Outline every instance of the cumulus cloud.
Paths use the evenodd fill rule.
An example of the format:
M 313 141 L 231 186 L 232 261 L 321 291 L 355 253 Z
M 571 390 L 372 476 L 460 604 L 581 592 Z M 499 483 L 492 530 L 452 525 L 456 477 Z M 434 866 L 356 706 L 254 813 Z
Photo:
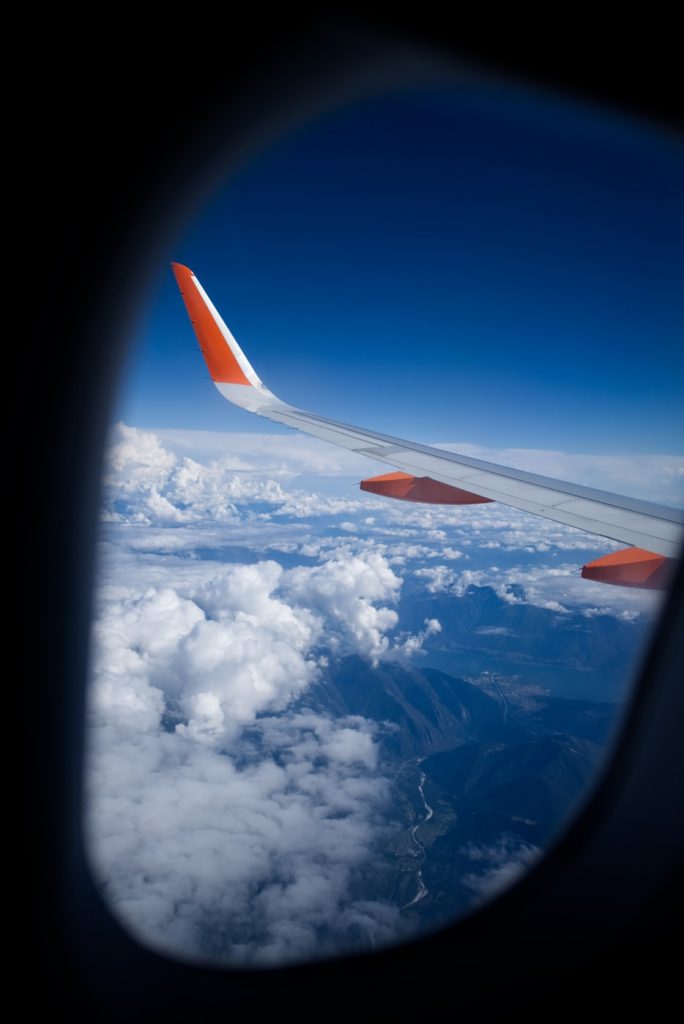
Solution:
M 365 499 L 355 499 L 325 496 L 314 492 L 295 491 L 289 493 L 283 503 L 277 507 L 272 514 L 283 517 L 291 517 L 296 519 L 313 518 L 323 516 L 333 517 L 341 515 L 360 514 L 368 510 L 369 504 Z M 340 523 L 338 528 L 347 532 L 355 532 L 357 528 L 355 523 L 348 521 Z
M 565 564 L 558 566 L 518 566 L 503 568 L 495 565 L 482 570 L 463 570 L 446 589 L 458 596 L 462 596 L 470 586 L 491 587 L 502 600 L 509 604 L 530 604 L 563 614 L 571 610 L 589 617 L 600 615 L 610 615 L 626 622 L 633 621 L 643 614 L 655 615 L 664 598 L 661 592 L 610 586 L 581 578 L 578 566 Z
M 372 874 L 383 829 L 381 824 L 389 783 L 374 770 L 376 743 L 369 723 L 361 719 L 330 720 L 310 713 L 259 720 L 243 738 L 241 749 L 222 749 L 196 741 L 190 732 L 164 730 L 159 715 L 161 700 L 121 719 L 127 699 L 116 710 L 94 707 L 92 716 L 89 835 L 91 856 L 110 906 L 137 938 L 154 948 L 186 958 L 236 964 L 266 964 L 338 952 L 341 948 L 389 940 L 402 932 L 398 911 L 387 902 L 353 897 L 356 876 Z
M 327 639 L 328 646 L 337 653 L 355 652 L 363 654 L 375 663 L 389 650 L 390 640 L 386 634 L 398 624 L 398 613 L 387 606 L 375 607 L 375 601 L 396 601 L 402 581 L 392 570 L 384 557 L 376 552 L 364 556 L 332 560 L 314 568 L 300 567 L 290 570 L 285 579 L 284 588 L 291 601 L 319 609 L 331 625 Z
M 164 447 L 156 435 L 120 423 L 114 428 L 106 458 L 105 489 L 105 517 L 111 521 L 126 521 L 150 524 L 179 524 L 207 520 L 228 522 L 237 518 L 236 504 L 248 501 L 282 502 L 286 498 L 278 483 L 271 479 L 257 478 L 247 473 L 235 472 L 235 459 L 200 464 L 187 456 L 180 458 Z
M 153 434 L 118 422 L 112 431 L 106 457 L 104 481 L 104 519 L 113 523 L 171 526 L 205 523 L 235 524 L 247 519 L 256 521 L 279 517 L 291 519 L 359 514 L 383 503 L 364 497 L 328 496 L 305 490 L 285 489 L 283 483 L 292 480 L 303 469 L 312 470 L 319 462 L 300 463 L 295 456 L 291 465 L 286 464 L 283 443 L 293 439 L 267 435 L 246 435 L 260 441 L 241 456 L 239 452 L 244 435 L 208 435 L 218 440 L 208 448 L 212 454 L 201 461 L 184 452 L 185 446 L 176 440 L 176 452 L 169 447 L 164 435 L 182 436 L 184 432 L 162 431 Z M 339 529 L 354 532 L 357 528 L 354 522 L 339 523 Z M 268 510 L 246 508 L 254 504 L 270 506 Z
M 320 647 L 374 658 L 415 653 L 440 624 L 431 619 L 420 633 L 390 642 L 387 633 L 397 625 L 397 612 L 380 602 L 395 602 L 402 582 L 378 554 L 286 570 L 273 561 L 210 567 L 212 573 L 182 575 L 177 587 L 103 586 L 95 629 L 93 679 L 90 697 L 89 833 L 91 856 L 110 903 L 132 931 L 152 946 L 192 957 L 242 963 L 282 961 L 386 941 L 402 932 L 399 911 L 388 902 L 367 898 L 368 881 L 382 862 L 376 851 L 388 828 L 381 823 L 390 785 L 378 767 L 377 726 L 358 716 L 334 719 L 292 705 L 318 674 Z M 363 876 L 366 896 L 354 895 L 358 877 Z
M 489 565 L 485 568 L 456 571 L 444 565 L 428 566 L 413 570 L 413 577 L 425 581 L 425 588 L 430 594 L 449 593 L 461 598 L 470 587 L 489 587 L 507 604 L 516 605 L 529 604 L 562 614 L 578 612 L 588 618 L 598 615 L 609 615 L 626 622 L 635 621 L 643 614 L 651 616 L 657 612 L 663 598 L 661 592 L 609 586 L 582 578 L 578 564 L 530 564 L 510 566 Z
M 131 670 L 177 701 L 188 722 L 183 727 L 198 739 L 223 738 L 261 711 L 283 707 L 312 680 L 316 665 L 308 653 L 321 628 L 318 619 L 305 608 L 295 610 L 273 594 L 283 570 L 269 561 L 257 566 L 229 566 L 198 588 L 190 600 L 170 588 L 133 591 L 105 604 L 96 625 L 97 674 L 96 701 L 109 700 L 119 693 L 113 679 L 123 674 L 128 690 Z
M 463 876 L 462 883 L 482 901 L 486 900 L 503 891 L 524 875 L 540 856 L 542 851 L 537 847 L 524 842 L 520 838 L 503 835 L 496 844 L 486 845 L 471 844 L 462 851 L 473 865 L 473 870 Z
M 434 618 L 424 619 L 424 628 L 416 634 L 409 635 L 404 639 L 396 644 L 391 652 L 396 658 L 410 658 L 419 653 L 423 653 L 423 645 L 426 639 L 442 631 L 442 627 L 440 621 Z
M 398 624 L 398 613 L 382 602 L 396 603 L 402 582 L 382 555 L 371 554 L 285 570 L 271 559 L 250 565 L 209 563 L 202 572 L 181 573 L 174 587 L 150 587 L 143 591 L 123 586 L 102 588 L 95 630 L 96 701 L 119 700 L 130 685 L 129 677 L 142 678 L 174 700 L 187 721 L 179 727 L 199 739 L 224 739 L 264 711 L 282 710 L 315 679 L 318 647 L 340 654 L 357 653 L 376 662 L 395 649 L 419 651 L 423 639 L 439 627 L 434 625 L 414 636 L 394 640 L 389 635 Z M 123 690 L 113 684 L 122 678 L 126 681 Z
M 431 593 L 437 593 L 448 590 L 453 588 L 457 578 L 453 570 L 443 565 L 424 568 L 416 570 L 414 574 L 418 578 L 426 580 L 426 589 Z

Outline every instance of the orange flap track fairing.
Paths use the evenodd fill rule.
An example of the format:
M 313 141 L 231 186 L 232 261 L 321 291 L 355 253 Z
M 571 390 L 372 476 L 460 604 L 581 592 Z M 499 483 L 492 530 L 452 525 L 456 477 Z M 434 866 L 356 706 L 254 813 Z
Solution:
M 366 479 L 360 482 L 360 488 L 365 491 L 402 500 L 436 504 L 459 505 L 485 503 L 491 500 L 453 486 L 439 482 L 429 477 L 417 477 L 401 472 L 394 472 Z
M 634 547 L 611 553 L 583 566 L 581 577 L 599 582 L 635 588 L 663 590 L 667 588 L 674 565 L 674 560 L 637 547 Z

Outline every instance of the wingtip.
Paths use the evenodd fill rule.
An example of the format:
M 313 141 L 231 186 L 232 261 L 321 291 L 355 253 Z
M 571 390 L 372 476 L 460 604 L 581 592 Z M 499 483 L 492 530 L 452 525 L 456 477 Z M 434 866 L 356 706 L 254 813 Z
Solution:
M 193 271 L 187 266 L 175 261 L 171 261 L 170 265 L 174 273 L 174 274 L 178 275 L 178 273 L 185 273 L 193 275 Z
M 204 292 L 192 271 L 184 265 L 173 261 L 170 264 L 194 331 L 212 379 L 217 384 L 221 383 L 245 385 L 252 387 L 258 379 L 242 353 L 237 343 Z M 254 381 L 250 380 L 248 374 L 252 374 Z

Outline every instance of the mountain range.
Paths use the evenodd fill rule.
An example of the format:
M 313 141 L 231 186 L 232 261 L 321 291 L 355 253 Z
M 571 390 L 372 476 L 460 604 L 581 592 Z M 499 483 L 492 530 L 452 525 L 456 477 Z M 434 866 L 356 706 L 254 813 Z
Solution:
M 387 892 L 371 894 L 391 899 L 417 925 L 433 927 L 467 910 L 520 873 L 552 839 L 589 791 L 618 718 L 619 704 L 554 697 L 517 676 L 500 677 L 490 672 L 470 679 L 458 678 L 438 669 L 386 662 L 375 665 L 357 656 L 330 658 L 319 680 L 310 687 L 301 705 L 335 716 L 359 715 L 377 722 L 381 731 L 381 767 L 392 780 L 392 797 L 387 819 L 393 826 L 382 852 L 386 865 Z

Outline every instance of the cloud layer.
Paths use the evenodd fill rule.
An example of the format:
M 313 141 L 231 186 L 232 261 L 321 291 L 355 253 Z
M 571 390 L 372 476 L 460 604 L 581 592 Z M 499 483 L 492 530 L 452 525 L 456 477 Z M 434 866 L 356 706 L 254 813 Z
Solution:
M 387 795 L 387 781 L 375 771 L 376 745 L 370 724 L 361 719 L 332 720 L 310 713 L 264 718 L 244 735 L 239 749 L 220 749 L 183 730 L 165 731 L 161 726 L 162 697 L 143 687 L 135 703 L 129 688 L 115 708 L 96 707 L 92 722 L 91 809 L 88 825 L 91 854 L 110 906 L 137 937 L 154 948 L 186 958 L 250 964 L 264 964 L 322 955 L 355 945 L 386 941 L 401 931 L 397 910 L 383 900 L 354 899 L 353 889 L 357 874 L 367 874 L 382 835 L 381 819 Z
M 382 872 L 376 849 L 387 829 L 382 812 L 390 785 L 377 764 L 377 726 L 360 717 L 333 719 L 291 705 L 317 675 L 319 648 L 361 654 L 373 660 L 389 654 L 411 656 L 440 624 L 431 622 L 421 634 L 391 642 L 387 634 L 397 623 L 397 612 L 381 603 L 395 601 L 401 582 L 380 554 L 286 571 L 273 561 L 213 568 L 213 576 L 178 587 L 138 589 L 117 586 L 103 587 L 95 633 L 90 721 L 89 832 L 91 855 L 111 905 L 134 932 L 152 946 L 194 957 L 255 964 L 323 954 L 356 944 L 381 943 L 402 932 L 399 911 L 388 902 L 354 896 L 356 876 Z
M 598 542 L 577 531 L 493 504 L 474 508 L 431 507 L 379 500 L 350 489 L 347 477 L 372 474 L 372 463 L 306 438 L 140 431 L 120 423 L 113 434 L 104 484 L 104 520 L 89 716 L 88 833 L 91 858 L 108 900 L 125 924 L 148 945 L 192 959 L 263 965 L 381 944 L 399 936 L 406 926 L 389 897 L 381 847 L 387 843 L 389 781 L 378 758 L 381 727 L 359 716 L 333 719 L 307 708 L 307 692 L 329 655 L 357 654 L 372 661 L 418 658 L 443 628 L 434 617 L 407 634 L 396 610 L 403 585 L 459 597 L 470 586 L 491 586 L 506 603 L 530 603 L 563 614 L 570 609 L 634 620 L 657 596 L 582 581 L 577 570 Z M 489 856 L 492 891 L 524 867 L 529 852 L 501 848 Z M 291 485 L 306 475 L 323 472 L 343 478 L 324 494 Z M 561 475 L 555 453 L 528 453 L 534 469 Z M 483 883 L 473 872 L 472 891 L 484 895 Z M 611 549 L 610 542 L 600 541 L 592 556 Z
M 310 437 L 273 434 L 225 434 L 197 431 L 142 431 L 119 422 L 113 430 L 109 448 L 105 481 L 106 515 L 114 521 L 133 521 L 163 524 L 234 520 L 238 507 L 249 502 L 271 503 L 284 515 L 296 517 L 384 511 L 389 505 L 343 487 L 342 493 L 324 496 L 305 489 L 288 489 L 288 485 L 301 478 L 357 480 L 381 470 L 383 465 Z M 631 494 L 678 507 L 684 504 L 684 456 L 655 454 L 611 456 L 566 454 L 562 452 L 502 449 L 491 450 L 468 444 L 441 444 L 442 448 L 621 493 Z M 433 523 L 437 529 L 471 522 L 474 510 L 463 508 L 413 506 L 413 517 L 406 514 L 410 506 L 394 504 L 395 521 L 404 525 Z M 549 522 L 544 526 L 542 543 L 570 537 L 581 540 L 582 534 Z M 516 522 L 505 508 L 502 514 L 511 532 L 502 538 L 503 545 L 519 545 L 524 538 L 516 531 Z M 501 506 L 476 511 L 486 525 L 501 520 Z M 359 524 L 354 520 L 346 526 L 358 531 Z

